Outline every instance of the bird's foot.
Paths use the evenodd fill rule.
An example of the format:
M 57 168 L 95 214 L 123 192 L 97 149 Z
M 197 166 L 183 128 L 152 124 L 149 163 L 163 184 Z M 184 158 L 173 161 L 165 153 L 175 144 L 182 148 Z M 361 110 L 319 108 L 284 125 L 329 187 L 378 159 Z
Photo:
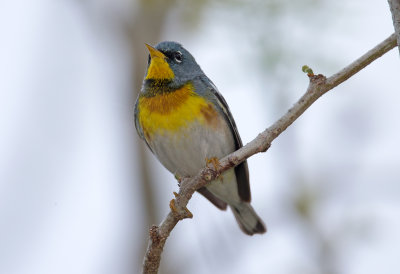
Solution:
M 222 166 L 221 165 L 218 158 L 217 157 L 213 157 L 211 158 L 206 158 L 206 166 L 209 167 L 210 167 L 211 164 L 217 174 L 218 177 L 222 180 L 223 180 L 223 177 L 221 175 L 221 170 Z
M 206 166 L 209 167 L 210 167 L 211 164 L 217 172 L 218 172 L 221 167 L 221 165 L 218 158 L 216 157 L 211 157 L 213 158 L 208 158 L 204 159 L 206 160 Z

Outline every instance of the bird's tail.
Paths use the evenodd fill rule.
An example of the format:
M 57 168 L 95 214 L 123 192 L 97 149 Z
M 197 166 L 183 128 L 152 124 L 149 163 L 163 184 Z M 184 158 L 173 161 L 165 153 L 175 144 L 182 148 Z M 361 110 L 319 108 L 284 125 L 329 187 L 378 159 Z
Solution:
M 266 227 L 264 223 L 261 219 L 256 213 L 250 204 L 246 202 L 238 202 L 240 203 L 231 204 L 230 206 L 239 225 L 242 231 L 248 235 L 252 235 L 257 233 L 261 234 L 266 232 Z

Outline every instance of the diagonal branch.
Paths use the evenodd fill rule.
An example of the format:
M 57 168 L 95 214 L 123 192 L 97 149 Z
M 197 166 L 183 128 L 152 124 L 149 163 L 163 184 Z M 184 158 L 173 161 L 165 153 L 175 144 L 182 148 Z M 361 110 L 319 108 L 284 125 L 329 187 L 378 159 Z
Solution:
M 150 230 L 150 238 L 146 254 L 144 260 L 143 273 L 157 273 L 160 262 L 161 256 L 166 240 L 177 223 L 184 218 L 191 218 L 191 214 L 188 214 L 186 207 L 194 192 L 211 181 L 217 178 L 219 174 L 229 169 L 234 167 L 251 156 L 257 153 L 266 151 L 271 145 L 272 141 L 276 138 L 299 117 L 319 98 L 328 91 L 337 86 L 378 58 L 396 46 L 396 38 L 394 33 L 392 35 L 342 70 L 328 78 L 320 74 L 318 75 L 308 74 L 310 82 L 306 92 L 282 117 L 271 126 L 261 133 L 253 140 L 238 150 L 221 159 L 218 171 L 211 167 L 207 167 L 203 169 L 194 177 L 184 179 L 181 184 L 178 195 L 176 195 L 176 199 L 171 201 L 175 210 L 170 212 L 158 228 L 155 224 Z

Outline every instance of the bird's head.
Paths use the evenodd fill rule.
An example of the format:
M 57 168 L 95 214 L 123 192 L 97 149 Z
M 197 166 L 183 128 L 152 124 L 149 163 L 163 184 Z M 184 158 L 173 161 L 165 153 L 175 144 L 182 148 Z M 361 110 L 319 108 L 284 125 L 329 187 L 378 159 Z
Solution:
M 202 74 L 202 70 L 196 62 L 194 58 L 183 46 L 176 42 L 164 41 L 153 47 L 147 44 L 146 45 L 149 51 L 148 63 L 146 75 L 144 81 L 154 84 L 158 86 L 167 85 L 172 88 L 178 88 L 184 85 L 189 81 Z

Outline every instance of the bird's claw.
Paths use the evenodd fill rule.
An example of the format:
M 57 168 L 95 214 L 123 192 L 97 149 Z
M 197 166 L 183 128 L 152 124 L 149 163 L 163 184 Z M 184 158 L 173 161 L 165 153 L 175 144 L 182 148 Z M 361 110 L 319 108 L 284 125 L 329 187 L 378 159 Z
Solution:
M 206 160 L 206 166 L 209 167 L 210 167 L 211 164 L 215 170 L 219 173 L 219 169 L 221 168 L 221 165 L 218 158 L 216 157 L 211 157 L 213 158 L 208 158 L 204 159 Z
M 213 157 L 211 158 L 206 158 L 206 166 L 209 167 L 210 167 L 211 164 L 217 174 L 222 181 L 223 179 L 223 177 L 221 175 L 221 171 L 220 171 L 222 167 L 220 163 L 218 158 L 217 157 Z

